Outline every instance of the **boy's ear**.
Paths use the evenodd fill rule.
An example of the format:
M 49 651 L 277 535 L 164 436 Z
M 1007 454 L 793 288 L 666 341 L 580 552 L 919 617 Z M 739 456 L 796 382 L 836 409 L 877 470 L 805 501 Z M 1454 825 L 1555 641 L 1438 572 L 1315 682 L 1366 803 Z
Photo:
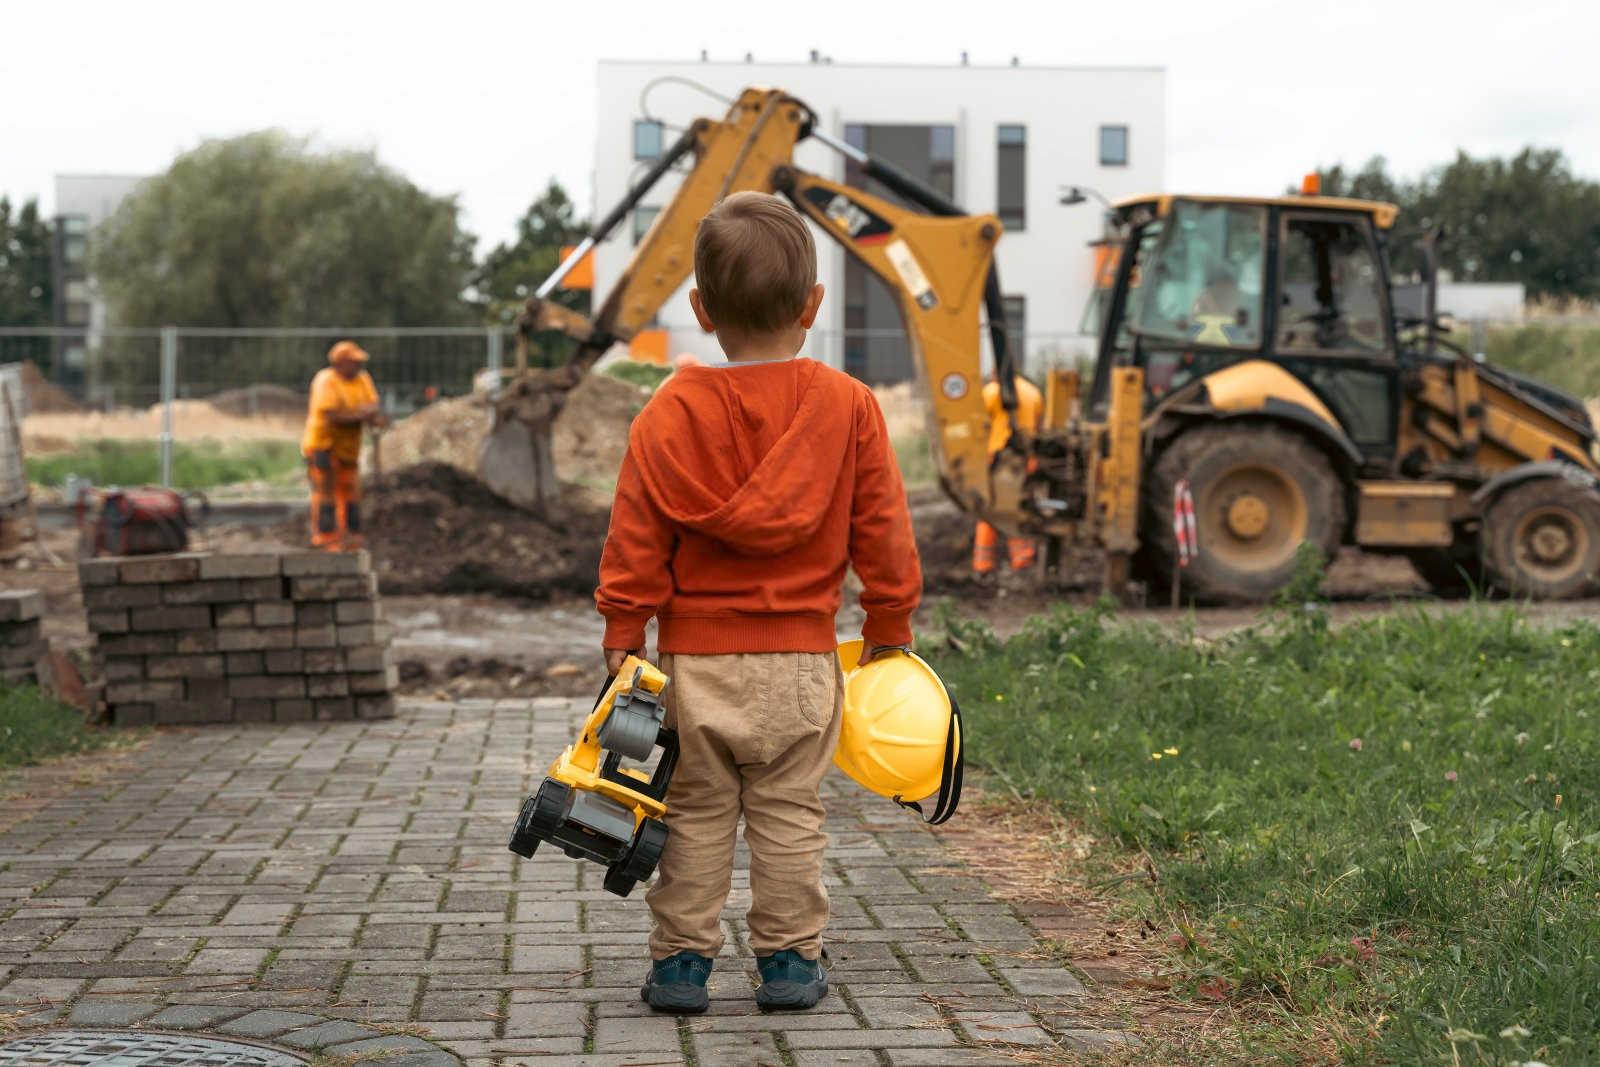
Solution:
M 806 300 L 799 322 L 800 328 L 809 330 L 813 325 L 818 315 L 824 294 L 824 286 L 820 283 L 816 283 L 812 288 Z
M 691 288 L 689 298 L 693 312 L 700 326 L 705 333 L 714 333 L 716 328 L 706 311 L 697 288 Z

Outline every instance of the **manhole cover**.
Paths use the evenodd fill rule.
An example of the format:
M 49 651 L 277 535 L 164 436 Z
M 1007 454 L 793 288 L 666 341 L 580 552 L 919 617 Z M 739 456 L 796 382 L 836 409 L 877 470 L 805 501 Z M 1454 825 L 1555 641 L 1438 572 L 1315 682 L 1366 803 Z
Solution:
M 192 1035 L 151 1032 L 73 1030 L 55 1030 L 31 1035 L 0 1044 L 0 1067 L 182 1067 L 304 1067 L 306 1061 L 296 1055 L 252 1044 Z

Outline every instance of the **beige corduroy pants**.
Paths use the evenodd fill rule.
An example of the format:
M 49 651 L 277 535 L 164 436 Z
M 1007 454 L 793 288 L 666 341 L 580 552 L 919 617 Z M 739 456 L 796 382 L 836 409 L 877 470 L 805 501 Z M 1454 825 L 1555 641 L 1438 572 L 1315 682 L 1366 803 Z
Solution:
M 666 722 L 678 731 L 681 756 L 667 795 L 670 836 L 647 899 L 654 920 L 649 949 L 656 960 L 684 950 L 715 958 L 724 943 L 719 917 L 730 888 L 738 822 L 743 815 L 749 851 L 752 904 L 747 917 L 750 948 L 760 956 L 790 948 L 809 960 L 819 957 L 829 900 L 822 881 L 824 811 L 818 787 L 832 760 L 839 733 L 844 681 L 833 653 L 762 653 L 720 655 L 664 655 L 660 666 L 670 677 Z

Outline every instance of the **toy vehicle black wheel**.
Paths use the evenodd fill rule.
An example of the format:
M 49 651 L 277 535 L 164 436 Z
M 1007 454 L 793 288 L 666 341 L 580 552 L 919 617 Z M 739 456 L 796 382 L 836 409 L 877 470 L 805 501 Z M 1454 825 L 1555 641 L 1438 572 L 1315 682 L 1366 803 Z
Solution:
M 530 828 L 545 840 L 558 829 L 565 815 L 572 788 L 561 782 L 547 778 L 541 784 L 537 792 L 531 799 L 533 810 L 530 815 Z
M 536 798 L 531 796 L 526 798 L 521 808 L 508 845 L 509 850 L 525 858 L 531 858 L 537 850 L 540 839 L 531 829 L 530 821 L 536 806 Z
M 637 885 L 637 879 L 630 877 L 623 872 L 621 864 L 615 864 L 607 868 L 607 873 L 602 884 L 606 891 L 622 897 L 627 897 Z
M 526 859 L 534 855 L 541 840 L 547 840 L 559 827 L 565 812 L 570 786 L 545 778 L 536 794 L 526 798 L 520 811 L 508 848 Z
M 654 872 L 664 849 L 668 836 L 668 828 L 660 819 L 644 818 L 635 834 L 628 853 L 622 864 L 625 874 L 638 881 L 647 880 Z

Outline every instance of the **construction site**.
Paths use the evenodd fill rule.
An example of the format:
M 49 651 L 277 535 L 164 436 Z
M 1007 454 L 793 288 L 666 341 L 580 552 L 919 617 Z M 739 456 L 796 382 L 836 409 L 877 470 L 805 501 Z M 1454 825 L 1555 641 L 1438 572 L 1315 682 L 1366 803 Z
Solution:
M 1495 265 L 1453 254 L 1439 175 L 1408 186 L 1325 166 L 1266 191 L 1193 192 L 1164 183 L 1165 69 L 976 65 L 940 71 L 839 63 L 814 50 L 806 63 L 701 63 L 600 61 L 593 202 L 581 218 L 553 180 L 509 242 L 478 263 L 451 212 L 361 154 L 329 155 L 274 130 L 206 144 L 150 184 L 81 175 L 82 213 L 56 215 L 57 322 L 0 329 L 0 1064 L 204 1062 L 258 1067 L 847 1064 L 1582 1063 L 1599 1060 L 1600 742 L 1600 304 L 1561 270 L 1520 270 L 1554 245 L 1544 230 Z M 294 190 L 318 167 L 433 225 L 379 249 L 341 299 L 431 240 L 382 297 L 394 318 L 338 328 L 312 283 L 270 321 L 116 317 L 181 296 L 243 306 L 283 279 L 236 254 L 268 208 L 231 218 L 216 278 L 150 291 L 161 239 L 204 214 L 169 207 L 206 165 L 230 176 L 276 152 Z M 761 469 L 813 491 L 840 468 L 843 603 L 817 652 L 743 651 L 755 615 L 712 611 L 729 651 L 672 654 L 673 599 L 768 596 L 727 580 L 824 541 L 797 494 L 743 497 Z M 749 398 L 708 383 L 786 360 L 747 350 L 705 294 L 728 204 L 773 248 L 804 249 L 772 337 L 796 341 L 802 382 L 775 431 Z M 763 946 L 775 868 L 831 834 L 814 887 L 827 952 Z M 675 683 L 714 659 L 730 708 L 763 759 L 723 758 L 680 722 Z M 762 812 L 761 784 L 791 705 L 817 734 L 816 795 Z M 886 563 L 902 487 L 922 583 L 909 641 L 884 636 Z M 725 870 L 658 878 L 673 841 L 732 789 Z M 599 574 L 642 543 L 661 555 L 642 648 Z M 670 894 L 728 881 L 698 948 L 659 952 Z M 771 674 L 734 675 L 762 655 L 825 658 L 825 723 Z M 670 511 L 641 456 L 696 457 L 685 494 L 718 494 L 708 512 Z M 791 439 L 826 388 L 860 406 L 830 438 Z M 1119 100 L 1101 121 L 1050 105 L 1070 90 Z M 416 280 L 459 252 L 441 305 Z M 684 591 L 706 544 L 712 593 Z M 691 396 L 739 396 L 665 422 Z M 889 487 L 881 514 L 862 502 L 873 476 Z M 753 454 L 747 425 L 781 443 Z M 1481 212 L 1455 233 L 1485 241 Z

